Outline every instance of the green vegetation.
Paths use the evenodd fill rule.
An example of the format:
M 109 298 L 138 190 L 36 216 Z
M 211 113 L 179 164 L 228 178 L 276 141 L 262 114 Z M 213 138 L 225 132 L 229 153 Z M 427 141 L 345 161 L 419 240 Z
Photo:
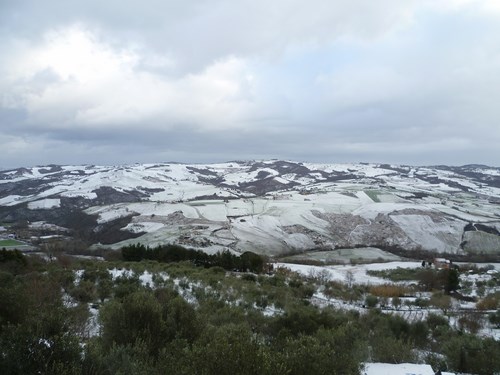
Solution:
M 26 245 L 22 242 L 12 239 L 2 239 L 4 240 L 0 240 L 0 247 L 8 247 L 19 246 L 23 246 Z
M 489 320 L 491 324 L 493 324 L 496 328 L 500 328 L 500 309 L 495 312 L 496 313 L 491 313 L 489 316 Z
M 421 271 L 421 268 L 405 268 L 397 267 L 399 268 L 384 270 L 368 270 L 367 274 L 372 276 L 384 278 L 396 282 L 403 281 L 407 281 L 418 280 L 418 276 Z
M 260 256 L 251 252 L 245 252 L 240 256 L 234 255 L 227 250 L 210 255 L 200 250 L 188 249 L 178 245 L 167 245 L 150 248 L 140 244 L 123 247 L 121 251 L 123 259 L 127 261 L 155 260 L 163 263 L 187 261 L 191 261 L 194 265 L 206 267 L 221 267 L 225 270 L 261 273 L 264 269 L 264 259 Z
M 379 192 L 374 190 L 364 190 L 365 194 L 371 199 L 372 199 L 372 201 L 376 203 L 380 203 L 380 200 L 378 196 Z
M 455 291 L 459 288 L 459 272 L 455 269 L 442 269 L 438 270 L 429 268 L 416 268 L 410 269 L 397 267 L 399 268 L 393 269 L 376 271 L 378 270 L 367 270 L 368 275 L 384 278 L 394 282 L 405 281 L 416 281 L 422 290 L 428 291 L 437 290 L 443 290 L 448 293 Z
M 500 307 L 500 292 L 495 292 L 487 295 L 483 298 L 477 302 L 476 307 L 480 310 L 495 310 Z
M 27 258 L 21 252 L 0 252 L 0 366 L 3 374 L 70 374 L 74 375 L 121 374 L 359 374 L 362 361 L 399 363 L 405 361 L 415 361 L 416 352 L 429 353 L 423 360 L 433 364 L 436 370 L 452 370 L 480 374 L 490 374 L 500 371 L 499 342 L 474 336 L 470 317 L 464 317 L 460 323 L 464 328 L 461 332 L 450 327 L 446 318 L 431 313 L 424 321 L 410 322 L 399 316 L 384 314 L 376 307 L 379 302 L 390 297 L 397 306 L 400 302 L 398 295 L 404 291 L 382 286 L 378 289 L 329 281 L 319 273 L 306 278 L 286 269 L 277 269 L 272 275 L 230 271 L 218 265 L 199 266 L 191 259 L 168 262 L 144 259 L 140 261 L 97 261 L 60 259 L 48 263 L 34 256 Z M 364 302 L 370 307 L 362 312 L 339 310 L 329 307 L 319 308 L 311 304 L 311 296 L 320 288 L 327 297 Z M 446 308 L 447 294 L 437 293 L 432 299 L 432 305 Z M 98 312 L 98 326 L 90 324 L 91 309 Z

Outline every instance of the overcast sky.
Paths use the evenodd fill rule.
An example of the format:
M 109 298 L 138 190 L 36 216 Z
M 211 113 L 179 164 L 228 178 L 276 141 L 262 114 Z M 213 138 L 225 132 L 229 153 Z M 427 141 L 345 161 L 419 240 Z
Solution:
M 200 162 L 274 158 L 327 162 L 384 162 L 416 165 L 481 163 L 500 167 L 500 1 L 494 0 L 174 0 L 0 0 L 0 168 L 49 164 L 116 164 L 165 161 Z

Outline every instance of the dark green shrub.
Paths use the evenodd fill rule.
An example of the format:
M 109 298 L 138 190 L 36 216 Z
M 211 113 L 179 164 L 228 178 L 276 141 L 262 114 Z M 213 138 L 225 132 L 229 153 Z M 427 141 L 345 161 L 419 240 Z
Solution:
M 373 308 L 377 306 L 378 302 L 378 298 L 377 297 L 370 294 L 371 295 L 367 295 L 365 299 L 365 306 L 369 308 Z

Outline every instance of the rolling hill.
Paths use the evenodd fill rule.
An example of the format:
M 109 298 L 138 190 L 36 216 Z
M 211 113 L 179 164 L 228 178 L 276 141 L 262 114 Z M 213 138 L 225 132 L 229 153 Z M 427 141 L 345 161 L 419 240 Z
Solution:
M 500 168 L 479 165 L 418 167 L 382 164 L 317 164 L 275 160 L 262 161 L 237 161 L 215 164 L 190 164 L 168 163 L 115 166 L 59 166 L 55 165 L 0 171 L 0 225 L 25 237 L 41 237 L 56 234 L 77 239 L 90 246 L 117 248 L 127 244 L 140 242 L 151 246 L 173 242 L 211 252 L 226 249 L 237 252 L 249 250 L 273 256 L 314 251 L 330 251 L 334 249 L 373 247 L 392 250 L 413 251 L 427 251 L 452 254 L 500 254 Z

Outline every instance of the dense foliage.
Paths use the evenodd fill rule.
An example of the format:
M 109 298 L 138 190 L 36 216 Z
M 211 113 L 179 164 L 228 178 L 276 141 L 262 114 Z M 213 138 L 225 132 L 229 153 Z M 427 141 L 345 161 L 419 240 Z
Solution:
M 237 256 L 228 251 L 219 252 L 215 254 L 208 254 L 200 250 L 188 249 L 176 244 L 162 245 L 152 248 L 139 244 L 124 246 L 121 250 L 122 256 L 125 261 L 155 260 L 159 262 L 169 263 L 172 262 L 189 261 L 198 266 L 202 266 L 208 268 L 217 266 L 231 271 L 252 272 L 259 273 L 263 271 L 265 262 L 263 257 L 249 251 Z
M 500 343 L 491 339 L 483 339 L 451 328 L 445 316 L 432 314 L 425 320 L 410 322 L 397 315 L 382 314 L 377 308 L 367 308 L 361 312 L 316 307 L 310 303 L 313 294 L 319 287 L 331 296 L 344 295 L 348 298 L 362 298 L 362 289 L 322 280 L 320 276 L 304 278 L 288 270 L 279 269 L 272 275 L 228 272 L 219 266 L 207 268 L 194 266 L 191 258 L 188 262 L 162 263 L 157 261 L 117 262 L 76 261 L 69 265 L 67 261 L 45 262 L 34 257 L 26 258 L 21 261 L 2 260 L 0 277 L 0 368 L 3 374 L 228 374 L 359 374 L 363 361 L 391 362 L 420 361 L 431 363 L 435 369 L 447 369 L 479 374 L 492 374 L 500 371 Z M 98 312 L 98 325 L 92 324 L 92 312 Z

